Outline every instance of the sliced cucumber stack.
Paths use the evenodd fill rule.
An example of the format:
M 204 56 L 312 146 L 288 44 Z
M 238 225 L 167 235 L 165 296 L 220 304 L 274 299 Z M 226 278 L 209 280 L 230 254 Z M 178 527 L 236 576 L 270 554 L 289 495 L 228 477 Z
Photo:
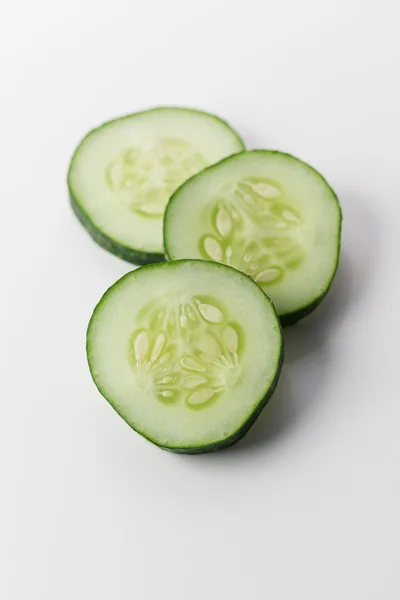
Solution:
M 244 435 L 256 419 L 275 387 L 282 364 L 282 339 L 280 325 L 273 306 L 265 294 L 249 277 L 230 267 L 200 260 L 184 260 L 171 263 L 162 263 L 143 267 L 127 274 L 107 291 L 97 306 L 90 321 L 87 334 L 87 355 L 92 377 L 100 392 L 131 427 L 157 445 L 176 452 L 197 453 L 215 450 L 231 445 Z
M 172 193 L 186 180 L 195 173 L 229 155 L 243 150 L 243 142 L 227 123 L 212 115 L 194 110 L 178 108 L 157 108 L 113 120 L 90 132 L 81 142 L 73 155 L 68 174 L 68 184 L 73 208 L 77 216 L 94 240 L 109 251 L 135 264 L 144 264 L 163 259 L 162 221 L 165 207 Z
M 164 220 L 164 243 L 168 259 L 196 258 L 230 265 L 251 276 L 272 300 L 284 325 L 293 323 L 308 314 L 318 305 L 329 289 L 338 266 L 341 228 L 341 211 L 337 197 L 323 177 L 310 166 L 290 155 L 275 151 L 254 150 L 241 153 L 226 159 L 194 176 L 178 189 L 169 201 Z

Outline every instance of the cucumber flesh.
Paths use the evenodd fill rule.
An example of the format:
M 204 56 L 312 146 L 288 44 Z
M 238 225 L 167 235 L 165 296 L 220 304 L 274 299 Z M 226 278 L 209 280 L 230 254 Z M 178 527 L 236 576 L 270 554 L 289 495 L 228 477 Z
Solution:
M 169 259 L 195 258 L 214 261 L 232 266 L 251 276 L 272 300 L 283 324 L 293 323 L 313 310 L 327 293 L 337 269 L 340 248 L 341 212 L 337 197 L 323 177 L 310 166 L 290 155 L 274 151 L 247 151 L 225 159 L 190 179 L 173 195 L 166 210 L 164 224 L 164 241 L 166 254 Z
M 264 293 L 252 280 L 235 269 L 212 262 L 184 260 L 145 266 L 127 274 L 108 290 L 94 311 L 87 331 L 87 355 L 92 377 L 100 392 L 132 428 L 159 446 L 173 451 L 194 453 L 211 451 L 233 444 L 245 434 L 269 398 L 277 382 L 282 362 L 282 336 L 279 322 L 272 304 Z
M 137 265 L 163 259 L 162 221 L 166 205 L 172 193 L 189 177 L 226 156 L 243 150 L 243 143 L 235 132 L 223 121 L 212 115 L 194 110 L 178 108 L 157 108 L 111 121 L 92 131 L 81 141 L 73 156 L 68 175 L 68 183 L 73 210 L 93 238 L 106 249 Z

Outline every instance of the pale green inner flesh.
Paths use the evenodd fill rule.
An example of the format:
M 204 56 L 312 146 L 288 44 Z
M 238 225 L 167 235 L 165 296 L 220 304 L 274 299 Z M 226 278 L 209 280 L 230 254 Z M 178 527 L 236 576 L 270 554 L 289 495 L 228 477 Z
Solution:
M 231 265 L 249 275 L 264 287 L 269 287 L 283 278 L 287 269 L 296 269 L 301 266 L 305 256 L 306 244 L 305 231 L 301 215 L 290 205 L 281 186 L 277 182 L 262 178 L 245 178 L 235 184 L 223 186 L 214 197 L 211 206 L 205 209 L 208 214 L 209 230 L 199 241 L 199 249 L 203 258 Z
M 108 291 L 96 310 L 88 331 L 88 357 L 93 377 L 103 394 L 126 421 L 139 431 L 162 445 L 183 446 L 212 443 L 225 438 L 238 430 L 259 404 L 274 379 L 279 362 L 281 339 L 280 329 L 274 310 L 264 293 L 245 275 L 212 262 L 199 260 L 163 263 L 133 271 Z
M 227 156 L 243 149 L 242 143 L 232 129 L 218 119 L 204 113 L 176 108 L 160 108 L 112 121 L 91 132 L 79 145 L 72 160 L 68 180 L 73 197 L 97 228 L 114 242 L 137 251 L 163 254 L 163 213 L 169 198 L 182 183 L 196 173 Z
M 156 300 L 145 306 L 138 313 L 136 323 L 137 327 L 130 337 L 127 352 L 137 385 L 146 392 L 155 394 L 158 400 L 168 406 L 178 403 L 184 404 L 188 409 L 203 409 L 218 399 L 219 394 L 235 384 L 240 373 L 240 356 L 244 348 L 244 335 L 239 324 L 231 321 L 228 317 L 228 310 L 213 297 L 188 296 L 187 294 L 175 294 L 168 303 Z
M 187 179 L 207 166 L 207 159 L 187 141 L 182 138 L 163 138 L 148 149 L 138 146 L 125 148 L 108 164 L 104 174 L 106 183 L 114 194 L 115 201 L 121 204 L 142 217 L 161 220 L 167 203 L 172 193 Z
M 167 254 L 171 260 L 186 258 L 200 258 L 230 265 L 252 277 L 273 301 L 279 316 L 302 310 L 324 294 L 336 270 L 340 241 L 340 209 L 335 195 L 322 177 L 306 164 L 288 155 L 265 151 L 247 151 L 229 158 L 190 179 L 176 192 L 167 208 L 164 227 L 164 241 Z

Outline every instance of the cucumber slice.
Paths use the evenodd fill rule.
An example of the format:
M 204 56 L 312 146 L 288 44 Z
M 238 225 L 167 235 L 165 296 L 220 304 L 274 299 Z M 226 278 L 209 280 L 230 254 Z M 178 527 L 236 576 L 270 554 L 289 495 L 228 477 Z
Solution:
M 341 228 L 341 211 L 337 197 L 323 177 L 310 166 L 290 155 L 275 151 L 253 150 L 232 156 L 194 176 L 176 191 L 169 203 L 164 218 L 164 241 L 166 254 L 169 259 L 196 258 L 216 261 L 230 265 L 251 276 L 272 300 L 284 325 L 291 324 L 310 313 L 320 302 L 329 289 L 338 266 Z
M 104 248 L 130 262 L 141 264 L 163 260 L 162 221 L 165 207 L 172 193 L 186 180 L 195 173 L 229 155 L 244 150 L 243 142 L 229 125 L 215 116 L 190 109 L 161 107 L 123 117 L 106 123 L 91 132 L 81 141 L 72 158 L 68 175 L 68 183 L 72 205 L 75 213 L 94 240 Z
M 191 260 L 145 266 L 127 274 L 107 291 L 95 309 L 89 324 L 87 335 L 87 357 L 93 379 L 100 392 L 127 423 L 140 434 L 161 447 L 178 452 L 197 453 L 212 451 L 234 444 L 249 430 L 274 390 L 282 364 L 283 350 L 280 325 L 272 304 L 259 287 L 249 278 L 235 269 L 211 262 Z

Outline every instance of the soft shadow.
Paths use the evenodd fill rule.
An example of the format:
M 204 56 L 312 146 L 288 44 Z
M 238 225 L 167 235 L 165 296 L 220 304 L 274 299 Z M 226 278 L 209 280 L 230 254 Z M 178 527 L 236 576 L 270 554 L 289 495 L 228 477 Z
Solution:
M 344 212 L 344 224 L 340 265 L 331 289 L 319 307 L 308 317 L 296 325 L 284 329 L 285 359 L 281 377 L 275 393 L 248 434 L 235 448 L 235 452 L 241 452 L 263 447 L 288 434 L 293 427 L 299 425 L 320 401 L 324 401 L 324 384 L 330 363 L 333 359 L 329 341 L 332 333 L 337 328 L 351 326 L 351 317 L 357 309 L 361 296 L 367 293 L 372 285 L 371 280 L 371 273 L 378 258 L 380 231 L 380 225 L 374 217 L 366 212 L 365 206 L 349 196 L 346 201 L 342 200 Z
M 237 444 L 236 451 L 251 450 L 258 447 L 273 443 L 275 439 L 288 435 L 292 427 L 299 423 L 312 410 L 314 405 L 323 399 L 324 380 L 332 358 L 329 348 L 329 344 L 325 343 L 321 330 L 316 326 L 308 328 L 302 323 L 289 329 L 284 329 L 285 349 L 285 358 L 281 376 L 276 391 L 251 429 L 242 441 Z
M 253 426 L 244 438 L 234 446 L 223 451 L 197 457 L 200 461 L 216 459 L 229 462 L 231 457 L 238 458 L 238 454 L 243 455 L 267 448 L 288 435 L 306 419 L 319 403 L 325 401 L 324 386 L 330 365 L 334 359 L 334 352 L 329 342 L 333 332 L 343 327 L 351 327 L 351 317 L 358 309 L 360 298 L 369 292 L 374 285 L 371 275 L 376 268 L 377 264 L 383 257 L 379 255 L 381 230 L 380 224 L 376 217 L 367 212 L 365 203 L 359 201 L 350 193 L 340 193 L 344 216 L 341 256 L 339 267 L 334 282 L 327 296 L 313 313 L 296 325 L 284 329 L 285 358 L 281 376 L 276 391 Z

